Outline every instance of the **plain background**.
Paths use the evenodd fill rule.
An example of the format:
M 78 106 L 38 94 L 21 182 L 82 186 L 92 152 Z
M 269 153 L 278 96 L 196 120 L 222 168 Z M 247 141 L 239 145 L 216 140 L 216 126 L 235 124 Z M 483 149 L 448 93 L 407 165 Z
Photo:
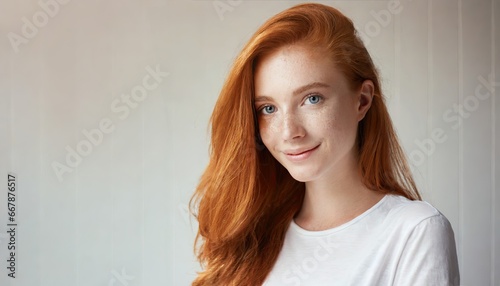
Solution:
M 196 226 L 189 218 L 186 207 L 208 160 L 208 119 L 232 61 L 253 32 L 270 16 L 302 1 L 176 1 L 156 0 L 68 1 L 64 4 L 52 1 L 1 1 L 0 8 L 0 191 L 0 284 L 57 286 L 78 285 L 189 285 L 199 268 L 192 249 Z M 321 1 L 339 9 L 354 20 L 381 72 L 388 107 L 424 198 L 438 208 L 451 222 L 455 231 L 463 285 L 500 285 L 500 191 L 499 187 L 500 107 L 494 88 L 500 86 L 500 73 L 500 0 L 402 0 L 396 13 L 389 12 L 389 1 Z M 10 171 L 17 175 L 16 279 L 7 278 L 7 175 Z M 91 145 L 84 134 L 98 128 L 102 119 L 112 124 L 113 130 Z M 168 73 L 153 89 L 144 89 L 143 78 L 148 75 L 148 67 Z M 69 153 L 79 147 L 85 155 L 72 167 L 65 161 Z M 58 179 L 53 164 L 67 165 L 66 171 Z M 132 93 L 142 100 L 126 104 L 122 97 Z M 52 3 L 48 17 L 40 3 Z M 13 44 L 13 33 L 25 40 Z M 35 23 L 36 33 L 24 26 Z

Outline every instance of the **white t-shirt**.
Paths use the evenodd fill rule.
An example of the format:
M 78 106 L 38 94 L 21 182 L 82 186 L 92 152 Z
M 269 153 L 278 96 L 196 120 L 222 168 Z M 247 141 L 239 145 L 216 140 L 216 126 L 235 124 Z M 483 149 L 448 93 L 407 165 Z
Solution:
M 454 235 L 449 221 L 436 209 L 427 202 L 409 200 L 401 196 L 387 195 L 375 205 L 356 218 L 340 226 L 322 231 L 309 231 L 301 228 L 293 220 L 287 232 L 283 247 L 273 268 L 262 286 L 311 285 L 423 285 L 427 286 L 440 285 L 459 285 L 459 273 Z

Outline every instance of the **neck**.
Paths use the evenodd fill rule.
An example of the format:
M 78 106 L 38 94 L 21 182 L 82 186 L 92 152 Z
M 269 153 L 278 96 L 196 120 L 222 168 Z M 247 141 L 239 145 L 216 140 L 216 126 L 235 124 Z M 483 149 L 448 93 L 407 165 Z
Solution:
M 342 164 L 337 164 L 339 167 L 323 175 L 320 179 L 312 181 L 306 183 L 305 195 L 302 207 L 294 221 L 303 228 L 310 230 L 322 230 L 338 226 L 351 220 L 364 212 L 377 203 L 383 196 L 383 192 L 376 192 L 369 189 L 362 183 L 362 179 L 357 167 L 357 158 L 353 155 L 345 159 Z

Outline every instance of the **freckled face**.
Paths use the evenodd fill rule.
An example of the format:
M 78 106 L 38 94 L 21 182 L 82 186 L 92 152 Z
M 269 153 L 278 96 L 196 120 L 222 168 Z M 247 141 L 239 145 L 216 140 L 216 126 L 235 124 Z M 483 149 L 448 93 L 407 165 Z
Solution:
M 333 176 L 347 166 L 356 153 L 355 143 L 358 123 L 364 115 L 359 112 L 359 96 L 356 92 L 351 90 L 344 76 L 336 67 L 326 52 L 313 49 L 300 45 L 291 45 L 279 49 L 263 57 L 258 63 L 255 74 L 255 107 L 257 111 L 260 135 L 264 144 L 277 161 L 281 163 L 296 180 L 303 182 L 312 181 Z

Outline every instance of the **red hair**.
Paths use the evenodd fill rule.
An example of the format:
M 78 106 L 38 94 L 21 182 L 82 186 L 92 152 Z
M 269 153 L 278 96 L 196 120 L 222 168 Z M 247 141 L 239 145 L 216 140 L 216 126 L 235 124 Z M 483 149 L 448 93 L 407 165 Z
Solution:
M 378 74 L 369 54 L 356 32 L 351 20 L 334 8 L 320 4 L 309 3 L 295 6 L 276 15 L 263 24 L 251 38 L 236 59 L 222 89 L 211 118 L 211 138 L 210 161 L 191 200 L 191 208 L 196 210 L 199 227 L 196 241 L 198 258 L 204 268 L 192 285 L 261 285 L 275 263 L 284 241 L 285 234 L 291 221 L 302 205 L 305 189 L 304 183 L 294 180 L 285 168 L 265 149 L 260 140 L 254 105 L 254 70 L 259 58 L 283 46 L 296 43 L 304 43 L 316 47 L 325 47 L 337 66 L 343 72 L 353 88 L 358 88 L 364 80 L 371 80 L 374 85 L 374 97 L 371 107 L 358 127 L 359 170 L 366 186 L 375 191 L 398 194 L 413 200 L 420 198 L 382 97 Z

